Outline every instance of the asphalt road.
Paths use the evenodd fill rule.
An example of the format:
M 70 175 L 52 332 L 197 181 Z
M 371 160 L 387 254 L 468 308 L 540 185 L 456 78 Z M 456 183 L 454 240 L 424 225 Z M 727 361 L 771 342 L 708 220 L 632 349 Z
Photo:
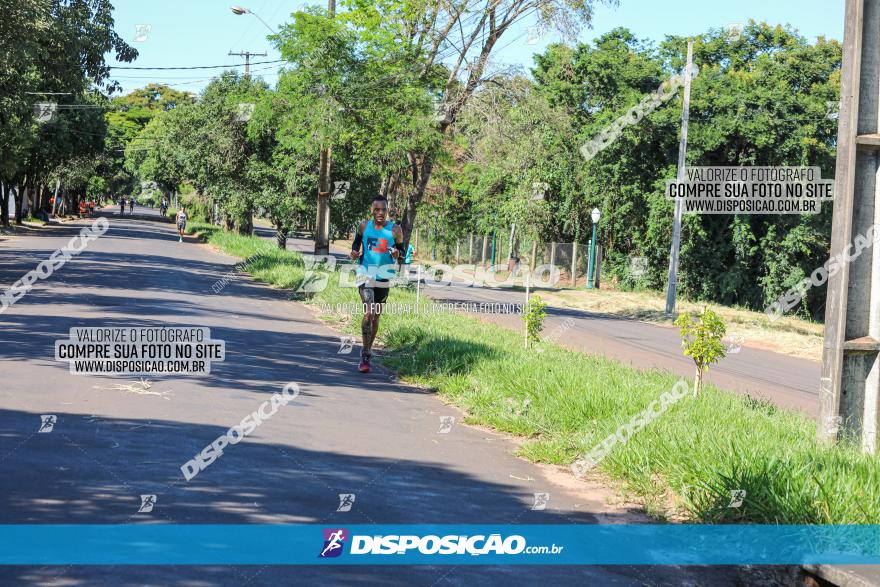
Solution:
M 339 354 L 340 338 L 301 304 L 287 300 L 285 293 L 246 279 L 236 279 L 215 295 L 211 287 L 238 261 L 191 240 L 179 244 L 173 225 L 111 215 L 110 230 L 0 316 L 0 523 L 117 523 L 318 523 L 333 526 L 357 523 L 606 523 L 647 521 L 638 511 L 606 503 L 608 491 L 577 482 L 557 469 L 536 466 L 514 456 L 515 442 L 500 435 L 461 424 L 461 414 L 425 391 L 401 384 L 381 368 L 366 376 L 356 372 L 357 354 Z M 541 580 L 562 585 L 755 585 L 751 571 L 736 568 L 654 567 L 254 567 L 89 566 L 83 567 L 7 567 L 0 569 L 0 585 L 274 585 L 283 584 L 532 585 Z M 71 327 L 197 326 L 210 327 L 212 338 L 226 341 L 226 359 L 206 375 L 155 377 L 147 395 L 113 386 L 136 384 L 136 377 L 74 375 L 54 357 L 54 341 L 67 338 Z M 180 473 L 181 465 L 289 382 L 299 383 L 302 394 L 188 483 Z M 0 240 L 0 286 L 7 287 L 68 241 L 88 220 Z M 340 492 L 357 495 L 351 512 L 337 512 Z M 142 493 L 158 496 L 152 513 L 138 513 Z M 536 491 L 551 495 L 547 510 L 532 511 Z M 37 433 L 44 414 L 58 416 L 52 433 Z M 449 434 L 437 433 L 444 415 L 457 418 Z
M 641 369 L 658 368 L 673 372 L 692 381 L 694 374 L 694 361 L 682 355 L 678 329 L 571 308 L 548 307 L 542 336 L 572 349 L 594 354 L 599 354 L 624 362 Z M 705 381 L 726 389 L 769 401 L 779 406 L 800 411 L 812 417 L 817 417 L 819 404 L 818 387 L 821 367 L 820 363 L 751 347 L 746 344 L 711 367 L 705 377 Z M 490 302 L 511 304 L 524 303 L 524 293 L 502 288 L 478 287 L 454 282 L 449 286 L 435 287 L 423 286 L 423 293 L 439 302 Z M 505 314 L 482 314 L 480 318 L 511 328 L 522 330 L 523 326 L 519 315 Z M 311 240 L 288 239 L 288 249 L 312 253 Z M 258 229 L 258 233 L 269 239 L 274 232 L 267 229 Z M 334 253 L 341 253 L 342 249 L 334 249 Z

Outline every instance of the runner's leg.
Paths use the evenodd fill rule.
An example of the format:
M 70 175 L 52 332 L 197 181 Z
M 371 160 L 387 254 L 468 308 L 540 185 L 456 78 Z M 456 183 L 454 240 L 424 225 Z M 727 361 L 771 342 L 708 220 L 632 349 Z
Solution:
M 359 287 L 359 291 L 364 307 L 364 314 L 361 325 L 362 337 L 362 356 L 370 354 L 374 338 L 377 331 L 374 325 L 375 293 L 375 289 L 362 286 Z
M 370 319 L 369 323 L 370 333 L 368 346 L 365 342 L 364 352 L 370 355 L 372 350 L 372 346 L 378 333 L 380 316 L 389 293 L 389 287 L 381 287 L 371 288 L 373 293 L 372 298 L 372 307 L 368 308 Z M 365 332 L 365 326 L 362 322 L 362 332 Z M 367 310 L 365 310 L 365 319 L 367 315 Z

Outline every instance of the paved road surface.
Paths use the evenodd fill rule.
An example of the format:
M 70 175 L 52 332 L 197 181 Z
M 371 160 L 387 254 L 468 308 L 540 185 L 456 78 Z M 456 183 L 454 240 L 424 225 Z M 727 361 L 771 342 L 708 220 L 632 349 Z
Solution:
M 173 225 L 111 216 L 111 230 L 0 316 L 0 523 L 318 523 L 330 525 L 360 523 L 610 523 L 643 519 L 552 473 L 513 456 L 515 443 L 499 435 L 457 424 L 449 434 L 438 434 L 440 417 L 461 415 L 422 390 L 397 383 L 382 369 L 365 376 L 355 370 L 356 355 L 339 355 L 339 338 L 302 305 L 286 300 L 284 293 L 246 280 L 236 280 L 216 295 L 210 287 L 237 262 L 191 240 L 178 244 Z M 145 567 L 8 567 L 0 570 L 0 585 L 260 585 L 301 584 L 532 585 L 540 580 L 559 585 L 728 585 L 750 583 L 732 568 L 618 567 L 411 568 Z M 69 375 L 66 363 L 54 361 L 54 341 L 66 338 L 71 327 L 205 326 L 226 344 L 226 362 L 214 364 L 210 375 L 156 377 L 151 390 L 167 396 L 137 394 L 112 388 L 135 378 Z M 290 381 L 299 382 L 302 394 L 188 483 L 182 478 L 180 466 Z M 7 287 L 67 242 L 87 220 L 0 241 L 0 284 Z M 552 501 L 546 511 L 531 511 L 534 492 L 550 492 Z M 58 420 L 52 433 L 37 434 L 41 414 L 55 414 Z M 158 495 L 153 513 L 137 513 L 141 493 Z M 340 492 L 357 494 L 353 510 L 336 513 Z

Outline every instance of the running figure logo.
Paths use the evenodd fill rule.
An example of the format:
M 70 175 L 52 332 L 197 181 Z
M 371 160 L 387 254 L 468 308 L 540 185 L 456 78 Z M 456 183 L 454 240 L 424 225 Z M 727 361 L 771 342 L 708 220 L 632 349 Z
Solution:
M 746 490 L 737 489 L 729 491 L 731 495 L 731 500 L 728 506 L 730 508 L 737 508 L 741 507 L 745 499 L 747 494 Z
M 349 354 L 352 352 L 355 341 L 354 336 L 340 336 L 340 348 L 337 354 Z
M 340 503 L 338 507 L 337 512 L 347 512 L 351 510 L 356 497 L 355 494 L 339 494 Z
M 440 416 L 440 428 L 437 433 L 442 434 L 447 434 L 451 431 L 453 426 L 455 422 L 455 418 L 452 416 Z
M 55 423 L 57 422 L 57 415 L 41 415 L 41 424 L 38 433 L 49 433 L 53 431 Z
M 325 528 L 323 531 L 324 535 L 324 546 L 318 558 L 332 558 L 339 557 L 342 553 L 344 548 L 344 544 L 349 535 L 347 530 L 343 529 L 329 529 Z
M 137 513 L 148 513 L 152 511 L 156 503 L 157 495 L 147 495 L 145 494 L 140 496 L 142 501 L 141 505 Z
M 541 511 L 545 510 L 550 499 L 550 493 L 534 493 L 534 503 L 531 509 L 534 511 Z

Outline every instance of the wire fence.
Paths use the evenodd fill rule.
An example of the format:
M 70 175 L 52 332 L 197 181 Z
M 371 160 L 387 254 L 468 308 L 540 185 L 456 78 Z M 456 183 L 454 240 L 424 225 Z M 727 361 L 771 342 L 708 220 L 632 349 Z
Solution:
M 543 242 L 531 239 L 518 237 L 509 233 L 503 236 L 499 232 L 495 236 L 475 233 L 452 237 L 416 228 L 413 233 L 411 243 L 414 249 L 413 262 L 455 265 L 465 264 L 486 267 L 502 265 L 504 271 L 516 274 L 527 268 L 532 271 L 543 265 L 552 265 L 559 269 L 560 277 L 557 287 L 581 287 L 586 285 L 589 268 L 590 243 Z M 594 272 L 594 284 L 597 288 L 601 279 L 602 247 L 598 246 L 596 252 L 596 268 Z

